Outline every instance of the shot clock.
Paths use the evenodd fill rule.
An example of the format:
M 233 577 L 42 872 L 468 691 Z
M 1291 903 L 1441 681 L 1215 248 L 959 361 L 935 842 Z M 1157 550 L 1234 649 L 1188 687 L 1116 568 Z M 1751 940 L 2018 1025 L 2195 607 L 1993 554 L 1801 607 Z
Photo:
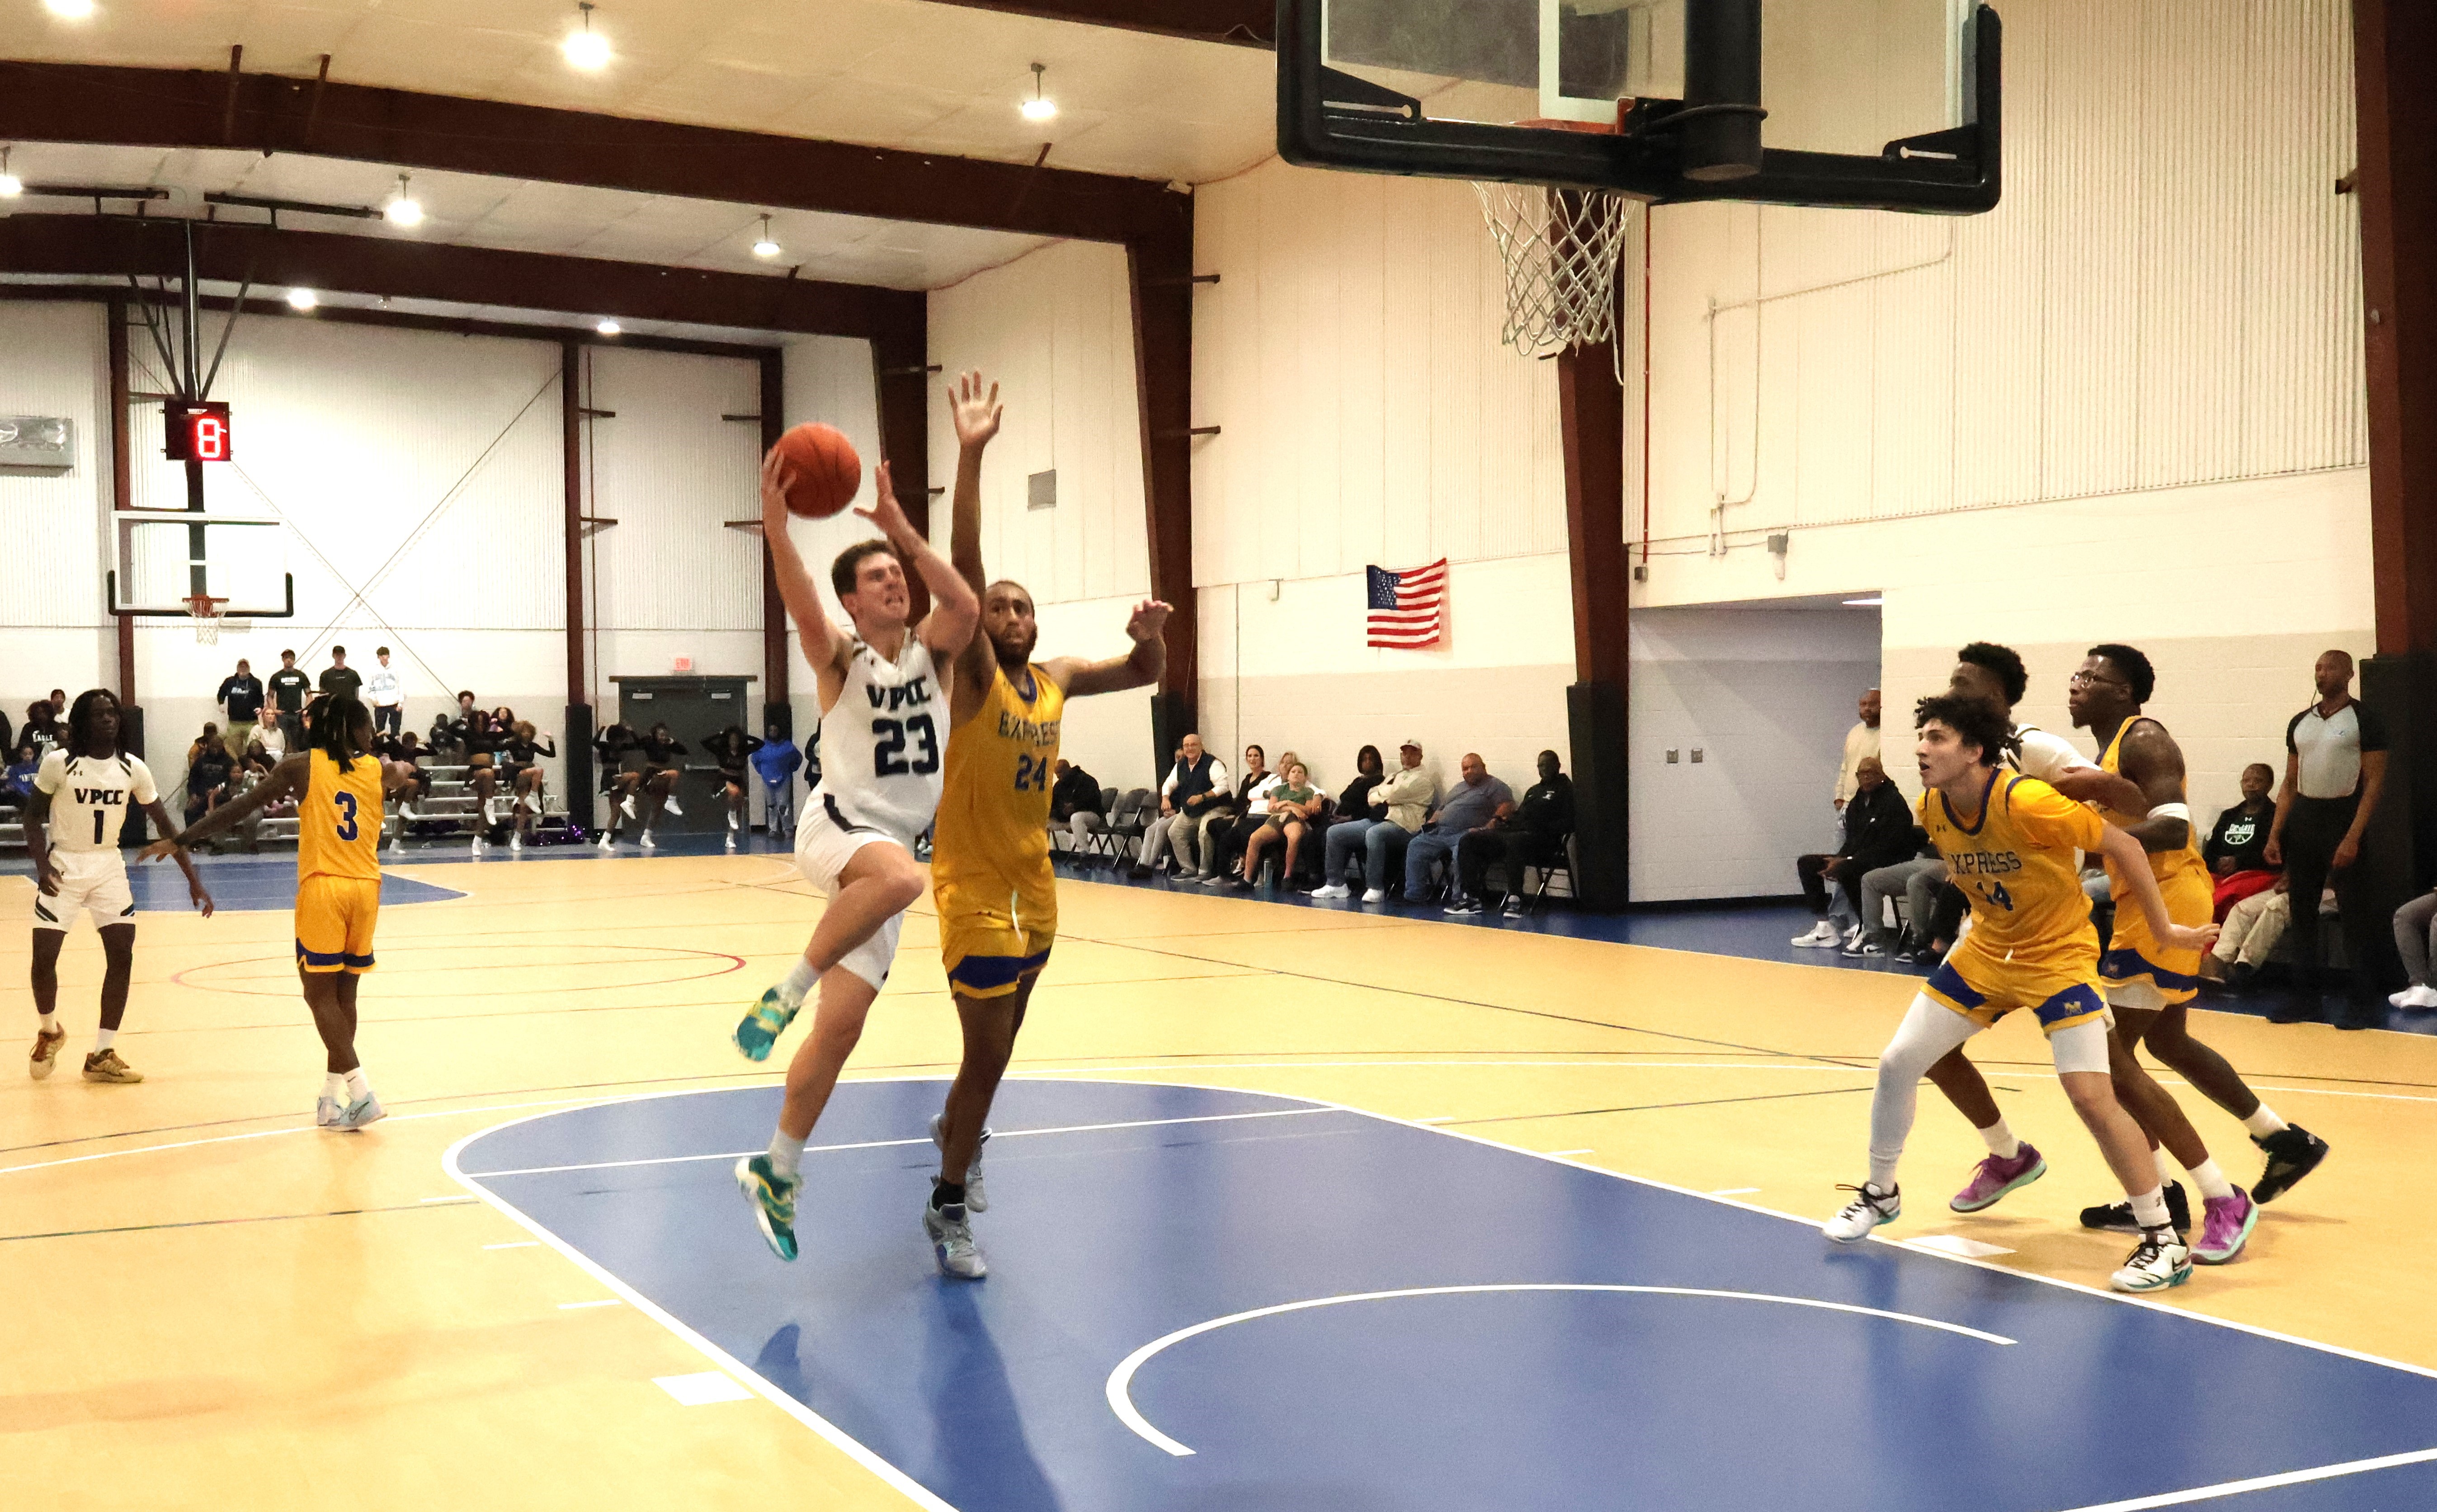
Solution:
M 172 399 L 165 403 L 166 457 L 173 461 L 227 462 L 232 455 L 229 404 L 223 401 L 194 401 Z

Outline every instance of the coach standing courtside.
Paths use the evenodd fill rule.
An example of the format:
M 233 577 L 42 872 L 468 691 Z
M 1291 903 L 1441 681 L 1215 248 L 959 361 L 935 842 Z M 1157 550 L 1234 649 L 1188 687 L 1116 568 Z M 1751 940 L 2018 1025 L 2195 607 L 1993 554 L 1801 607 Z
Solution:
M 2319 915 L 2315 903 L 2325 886 L 2335 888 L 2351 976 L 2349 1000 L 2336 1021 L 2341 1029 L 2381 1027 L 2384 1008 L 2377 1001 L 2376 965 L 2387 920 L 2376 915 L 2359 858 L 2365 829 L 2378 803 L 2385 777 L 2387 733 L 2375 712 L 2349 695 L 2355 663 L 2346 652 L 2332 649 L 2318 659 L 2313 674 L 2319 698 L 2288 722 L 2287 768 L 2266 853 L 2268 863 L 2284 865 L 2294 905 L 2289 926 L 2304 972 L 2317 975 Z M 2270 1014 L 2273 1022 L 2290 1022 L 2316 1015 L 2306 997 Z

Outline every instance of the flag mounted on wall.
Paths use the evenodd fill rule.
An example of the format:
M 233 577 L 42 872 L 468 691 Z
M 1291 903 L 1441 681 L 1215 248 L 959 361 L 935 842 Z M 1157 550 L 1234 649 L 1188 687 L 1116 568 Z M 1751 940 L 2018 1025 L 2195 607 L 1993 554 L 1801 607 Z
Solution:
M 1399 571 L 1366 566 L 1368 589 L 1368 646 L 1409 649 L 1431 646 L 1441 642 L 1447 573 L 1445 557 L 1422 567 Z

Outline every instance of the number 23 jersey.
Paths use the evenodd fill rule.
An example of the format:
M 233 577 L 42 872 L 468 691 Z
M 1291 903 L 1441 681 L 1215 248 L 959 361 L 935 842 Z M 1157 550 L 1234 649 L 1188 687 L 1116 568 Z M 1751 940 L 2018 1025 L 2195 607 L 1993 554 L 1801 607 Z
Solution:
M 1958 950 L 2025 966 L 2074 967 L 2095 961 L 2098 942 L 2078 872 L 2078 853 L 2100 848 L 2106 824 L 2092 809 L 2066 798 L 2038 778 L 1990 768 L 1978 812 L 1968 824 L 1942 792 L 1927 790 L 1917 806 L 1917 816 L 1949 869 L 1950 879 L 1968 897 L 1974 925 Z
M 803 823 L 833 817 L 849 827 L 880 831 L 911 850 L 915 837 L 931 825 L 940 800 L 947 706 L 932 653 L 911 630 L 893 663 L 859 638 L 850 641 L 842 691 L 824 715 L 818 736 L 822 776 Z

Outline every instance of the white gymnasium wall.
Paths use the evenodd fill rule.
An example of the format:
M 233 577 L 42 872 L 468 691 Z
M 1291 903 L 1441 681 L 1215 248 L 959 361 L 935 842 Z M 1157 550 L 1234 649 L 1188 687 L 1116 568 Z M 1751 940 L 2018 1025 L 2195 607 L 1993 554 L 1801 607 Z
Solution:
M 1570 597 L 1554 368 L 1500 345 L 1504 275 L 1467 185 L 1324 172 L 1272 161 L 1196 193 L 1197 272 L 1221 277 L 1195 292 L 1195 422 L 1223 430 L 1196 443 L 1194 476 L 1203 734 L 1234 761 L 1246 740 L 1299 751 L 1332 787 L 1350 779 L 1355 748 L 1421 735 L 1431 764 L 1451 779 L 1458 756 L 1474 749 L 1509 781 L 1528 778 L 1539 748 L 1567 749 L 1564 689 L 1572 679 Z M 1429 652 L 1375 651 L 1364 646 L 1364 566 L 1414 567 L 1445 555 L 1451 561 L 1448 639 Z
M 74 466 L 61 474 L 0 469 L 0 529 L 9 546 L 0 569 L 0 698 L 13 732 L 23 722 L 26 707 L 59 685 L 72 696 L 88 687 L 116 685 L 114 630 L 102 614 L 105 533 L 101 521 L 111 498 L 111 444 L 104 307 L 96 304 L 0 301 L 0 413 L 67 417 L 73 426 Z
M 840 430 L 864 463 L 862 483 L 850 510 L 823 520 L 790 519 L 790 535 L 814 579 L 833 624 L 848 623 L 829 586 L 828 568 L 839 551 L 876 533 L 850 509 L 869 506 L 877 464 L 882 458 L 876 381 L 870 343 L 852 339 L 805 336 L 790 338 L 784 347 L 782 379 L 786 426 L 817 421 Z M 821 720 L 815 677 L 790 624 L 790 699 L 796 739 L 809 752 Z
M 929 380 L 930 470 L 935 485 L 953 487 L 958 450 L 947 409 L 948 384 L 963 370 L 977 370 L 999 383 L 1005 419 L 984 460 L 980 540 L 988 573 L 1023 582 L 1036 597 L 1042 656 L 1123 654 L 1128 613 L 1150 590 L 1140 425 L 1127 261 L 1121 246 L 1063 241 L 933 293 L 929 301 L 929 356 L 943 370 Z M 1125 694 L 1078 702 L 1066 714 L 1062 751 L 1108 785 L 1127 788 L 1153 782 L 1148 694 Z M 1051 469 L 1057 473 L 1055 507 L 1029 509 L 1027 477 Z M 951 543 L 949 494 L 932 500 L 933 538 L 944 552 Z
M 1855 720 L 1858 696 L 1880 681 L 1879 615 L 1864 608 L 1781 609 L 1749 607 L 1648 608 L 1633 612 L 1629 697 L 1632 845 L 1630 895 L 1644 902 L 1778 895 L 1796 891 L 1792 858 L 1805 852 L 1833 850 L 1837 830 L 1832 800 L 1844 735 Z
M 2162 681 L 2153 708 L 2191 752 L 2195 807 L 2231 801 L 2244 762 L 2273 758 L 2284 720 L 2307 698 L 2307 667 L 2321 649 L 2369 645 L 2371 597 L 2356 201 L 2330 190 L 2355 156 L 2349 11 L 2341 0 L 2020 0 L 2006 8 L 2006 185 L 1997 210 L 1961 219 L 1717 204 L 1663 206 L 1652 215 L 1651 579 L 1634 596 L 1638 607 L 1883 590 L 1889 725 L 1907 725 L 1911 699 L 1942 684 L 1955 647 L 1974 638 L 2012 642 L 2032 665 L 2031 718 L 2062 727 L 2062 680 L 2090 642 L 2125 640 L 2151 653 Z M 1792 536 L 1780 577 L 1762 543 L 1779 530 Z

